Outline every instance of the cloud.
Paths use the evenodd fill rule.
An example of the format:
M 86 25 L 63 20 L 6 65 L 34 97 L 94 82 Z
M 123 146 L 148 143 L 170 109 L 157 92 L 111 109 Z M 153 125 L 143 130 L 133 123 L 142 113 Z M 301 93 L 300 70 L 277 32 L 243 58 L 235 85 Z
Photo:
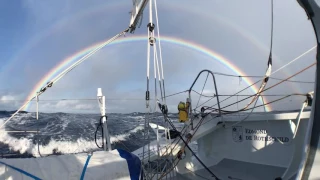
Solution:
M 4 94 L 0 94 L 0 110 L 16 110 L 20 105 L 23 101 L 22 100 L 22 95 L 20 94 L 6 93 L 2 93 Z

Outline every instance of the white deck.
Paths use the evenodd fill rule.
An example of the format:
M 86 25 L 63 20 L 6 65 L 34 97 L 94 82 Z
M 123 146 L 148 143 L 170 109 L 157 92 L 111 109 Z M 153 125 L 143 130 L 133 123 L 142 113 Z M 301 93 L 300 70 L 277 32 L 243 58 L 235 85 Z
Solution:
M 60 180 L 64 179 L 73 180 L 79 180 L 81 176 L 84 167 L 88 156 L 85 152 L 81 154 L 71 155 L 64 155 L 52 156 L 41 158 L 7 159 L 1 159 L 0 161 L 12 166 L 23 170 L 41 179 L 50 180 Z M 94 152 L 88 164 L 84 178 L 85 179 L 99 179 L 103 180 L 110 179 L 110 180 L 117 179 L 121 180 L 130 179 L 130 175 L 128 170 L 128 166 L 126 160 L 120 157 L 116 149 L 111 152 L 106 152 L 102 151 L 98 152 Z M 34 179 L 10 167 L 0 164 L 0 179 L 24 180 L 29 179 Z

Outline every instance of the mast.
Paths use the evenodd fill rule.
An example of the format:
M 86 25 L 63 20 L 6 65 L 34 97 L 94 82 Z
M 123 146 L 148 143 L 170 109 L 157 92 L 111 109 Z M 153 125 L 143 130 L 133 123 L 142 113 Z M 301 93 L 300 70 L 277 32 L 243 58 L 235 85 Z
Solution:
M 141 21 L 142 15 L 143 12 L 146 5 L 149 1 L 150 0 L 133 0 L 133 8 L 131 12 L 131 17 L 129 27 L 129 31 L 130 33 L 134 33 L 135 30 L 139 21 Z
M 319 149 L 320 123 L 320 101 L 317 101 L 318 99 L 320 100 L 320 94 L 316 93 L 320 91 L 320 71 L 317 70 L 320 68 L 320 46 L 319 48 L 320 40 L 319 38 L 320 34 L 320 9 L 319 4 L 317 4 L 316 0 L 297 0 L 300 5 L 302 6 L 311 22 L 314 29 L 317 41 L 317 50 L 316 61 L 317 61 L 315 82 L 314 95 L 313 99 L 311 115 L 309 121 L 307 132 L 304 144 L 304 150 L 303 158 L 300 164 L 299 170 L 297 173 L 296 179 L 319 179 L 320 177 L 319 169 L 317 169 L 318 164 L 320 159 L 320 154 L 317 150 Z

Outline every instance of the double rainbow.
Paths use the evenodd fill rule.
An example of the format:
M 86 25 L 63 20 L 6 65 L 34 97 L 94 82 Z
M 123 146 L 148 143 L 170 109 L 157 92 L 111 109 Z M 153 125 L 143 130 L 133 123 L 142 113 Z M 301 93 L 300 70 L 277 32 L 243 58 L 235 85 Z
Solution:
M 209 56 L 214 60 L 217 61 L 223 65 L 228 68 L 236 74 L 241 76 L 245 76 L 247 75 L 243 72 L 235 65 L 232 62 L 221 55 L 199 44 L 186 40 L 168 36 L 161 36 L 161 41 L 189 48 L 202 53 Z M 65 69 L 71 64 L 89 52 L 107 41 L 100 42 L 83 49 L 64 59 L 47 73 L 41 80 L 37 83 L 29 94 L 25 102 L 25 103 L 33 97 L 34 97 L 37 92 L 59 73 Z M 117 44 L 132 42 L 142 41 L 146 41 L 147 37 L 140 35 L 136 35 L 134 36 L 120 38 L 114 41 L 106 46 L 111 46 Z M 248 78 L 243 78 L 244 82 L 250 85 L 254 83 Z M 251 90 L 255 93 L 259 92 L 257 86 L 251 86 Z M 271 112 L 271 107 L 268 105 L 266 105 L 266 110 Z M 30 103 L 23 109 L 27 112 Z

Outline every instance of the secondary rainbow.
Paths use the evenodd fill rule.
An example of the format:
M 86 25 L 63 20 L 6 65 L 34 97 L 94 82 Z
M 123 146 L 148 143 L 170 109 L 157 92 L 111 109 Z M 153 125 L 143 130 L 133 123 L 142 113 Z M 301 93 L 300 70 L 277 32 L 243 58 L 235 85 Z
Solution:
M 29 100 L 34 97 L 37 92 L 59 73 L 65 69 L 71 64 L 103 43 L 107 41 L 107 40 L 95 44 L 83 49 L 64 59 L 47 73 L 41 80 L 37 83 L 29 94 L 25 102 L 25 103 Z M 227 59 L 221 55 L 199 44 L 193 42 L 178 38 L 167 36 L 161 36 L 161 41 L 186 47 L 197 51 L 207 55 L 211 57 L 222 64 L 227 67 L 235 73 L 242 76 L 246 76 L 247 75 L 243 72 L 236 66 Z M 140 41 L 147 41 L 147 37 L 143 35 L 135 35 L 133 36 L 120 38 L 111 43 L 107 46 L 123 43 L 133 42 Z M 248 78 L 243 78 L 243 79 L 249 86 L 254 83 Z M 257 87 L 251 85 L 251 89 L 255 94 L 258 90 Z M 267 111 L 271 111 L 271 106 L 267 104 L 266 109 Z M 23 110 L 27 111 L 29 104 Z

